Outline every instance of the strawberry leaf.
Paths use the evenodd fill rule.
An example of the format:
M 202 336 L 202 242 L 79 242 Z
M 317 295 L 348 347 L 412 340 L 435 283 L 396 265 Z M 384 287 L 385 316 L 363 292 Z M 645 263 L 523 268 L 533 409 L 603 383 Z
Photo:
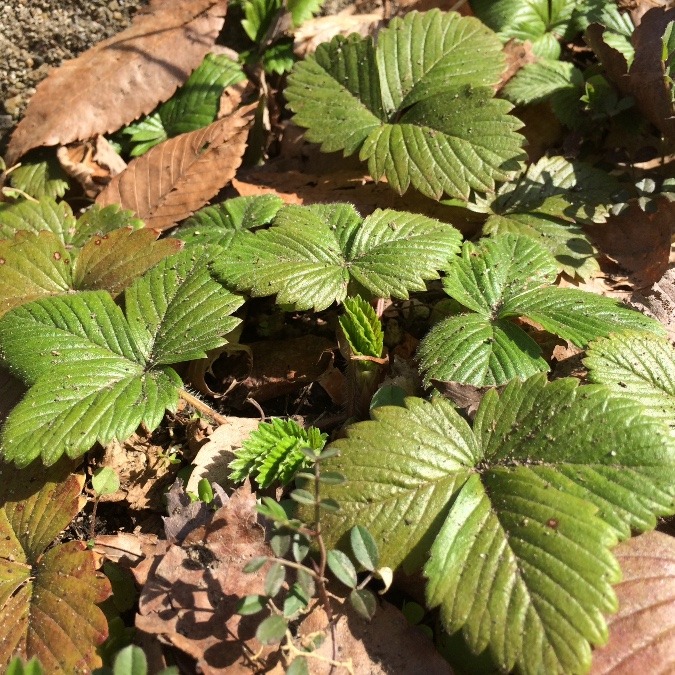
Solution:
M 459 249 L 460 233 L 451 226 L 424 216 L 390 210 L 379 210 L 362 220 L 353 207 L 347 204 L 305 206 L 287 206 L 278 212 L 270 229 L 238 238 L 224 256 L 214 264 L 214 271 L 225 283 L 256 296 L 277 294 L 277 303 L 291 303 L 298 309 L 324 309 L 334 302 L 340 302 L 346 297 L 350 284 L 376 297 L 390 297 L 407 298 L 409 290 L 425 290 L 424 280 L 438 278 L 437 270 L 443 268 Z M 413 267 L 408 261 L 414 258 L 417 262 Z
M 79 498 L 83 482 L 82 477 L 72 475 L 61 483 L 46 482 L 40 490 L 19 500 L 10 498 L 0 510 L 0 537 L 3 543 L 0 547 L 0 634 L 4 635 L 0 643 L 0 667 L 4 667 L 17 652 L 26 658 L 38 657 L 47 672 L 76 672 L 83 669 L 91 670 L 102 664 L 95 648 L 107 637 L 107 623 L 104 614 L 96 605 L 106 599 L 111 593 L 109 580 L 96 573 L 94 555 L 83 542 L 73 541 L 48 548 L 79 510 Z
M 425 13 L 411 12 L 402 19 L 394 19 L 388 28 L 380 32 L 375 46 L 371 38 L 339 37 L 319 46 L 315 54 L 295 65 L 286 93 L 296 123 L 308 129 L 306 138 L 321 145 L 323 151 L 343 150 L 346 155 L 360 150 L 360 159 L 368 161 L 369 173 L 377 180 L 386 177 L 388 184 L 401 194 L 411 186 L 437 200 L 445 194 L 467 200 L 471 190 L 493 190 L 495 181 L 508 179 L 521 155 L 522 137 L 515 132 L 522 124 L 509 114 L 511 104 L 494 98 L 492 88 L 499 80 L 504 64 L 499 42 L 495 35 L 477 20 L 435 10 Z
M 366 526 L 379 547 L 382 565 L 413 570 L 422 565 L 429 549 L 432 554 L 425 567 L 428 605 L 438 606 L 447 632 L 462 630 L 471 649 L 477 653 L 489 648 L 497 666 L 507 672 L 515 667 L 521 672 L 584 672 L 590 665 L 591 647 L 608 639 L 604 613 L 615 611 L 617 604 L 609 583 L 619 580 L 619 568 L 610 551 L 616 540 L 655 526 L 657 516 L 674 513 L 675 450 L 664 424 L 643 414 L 641 404 L 618 396 L 597 385 L 581 386 L 572 378 L 548 383 L 542 374 L 524 381 L 512 381 L 500 396 L 493 390 L 483 398 L 472 429 L 447 400 L 406 398 L 406 407 L 383 407 L 373 410 L 374 420 L 351 425 L 346 437 L 327 446 L 338 453 L 324 468 L 341 472 L 348 480 L 343 484 L 322 487 L 322 494 L 339 502 L 342 510 L 321 518 L 327 547 L 345 539 L 354 525 Z
M 467 309 L 438 323 L 421 342 L 418 355 L 426 380 L 455 381 L 477 386 L 500 385 L 516 377 L 523 379 L 539 371 L 549 370 L 539 347 L 522 329 L 512 324 L 510 319 L 524 316 L 542 325 L 544 329 L 583 347 L 596 338 L 616 331 L 631 329 L 661 334 L 663 330 L 658 323 L 608 298 L 574 289 L 563 289 L 553 286 L 557 271 L 555 261 L 543 247 L 531 238 L 522 235 L 502 234 L 490 239 L 484 239 L 476 246 L 470 243 L 464 245 L 463 256 L 450 267 L 444 280 L 445 291 Z
M 20 190 L 37 199 L 44 197 L 58 198 L 64 195 L 69 186 L 67 174 L 63 170 L 53 151 L 39 149 L 30 153 L 22 159 L 21 165 L 14 169 L 9 175 L 9 182 L 12 187 Z
M 158 426 L 166 409 L 175 410 L 181 380 L 169 364 L 205 356 L 205 351 L 225 344 L 222 336 L 237 325 L 239 320 L 226 316 L 241 304 L 242 300 L 226 292 L 210 276 L 203 261 L 186 252 L 166 260 L 127 289 L 125 298 L 126 318 L 107 292 L 91 291 L 77 295 L 49 298 L 26 304 L 0 318 L 0 342 L 3 346 L 3 357 L 11 372 L 31 386 L 25 398 L 10 412 L 2 432 L 2 451 L 5 458 L 23 467 L 41 454 L 46 465 L 52 464 L 64 453 L 77 458 L 95 443 L 127 438 L 142 421 L 152 430 Z
M 591 344 L 584 362 L 589 371 L 588 380 L 606 385 L 616 392 L 624 392 L 640 401 L 644 404 L 646 413 L 661 419 L 670 425 L 671 429 L 675 429 L 675 351 L 668 340 L 656 336 L 633 333 L 622 334 L 596 340 Z
M 229 199 L 220 204 L 203 208 L 198 211 L 173 232 L 173 236 L 183 241 L 188 245 L 214 244 L 227 249 L 230 244 L 241 232 L 269 224 L 283 205 L 283 201 L 275 195 L 261 195 L 240 197 Z

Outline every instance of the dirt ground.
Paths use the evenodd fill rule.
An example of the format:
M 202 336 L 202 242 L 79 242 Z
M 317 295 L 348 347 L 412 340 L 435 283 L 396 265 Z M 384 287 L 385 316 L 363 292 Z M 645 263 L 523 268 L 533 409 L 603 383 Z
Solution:
M 128 25 L 134 14 L 146 0 L 0 0 L 0 153 L 4 148 L 9 134 L 23 112 L 38 83 L 48 74 L 49 70 L 64 61 L 77 55 L 101 40 L 115 34 Z

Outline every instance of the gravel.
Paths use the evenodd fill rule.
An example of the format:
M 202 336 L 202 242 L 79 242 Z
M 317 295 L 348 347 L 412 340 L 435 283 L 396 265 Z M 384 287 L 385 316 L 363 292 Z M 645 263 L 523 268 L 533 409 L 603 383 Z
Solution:
M 146 4 L 146 0 L 0 0 L 0 150 L 4 150 L 9 135 L 24 110 L 38 83 L 55 67 L 63 61 L 74 57 L 98 42 L 117 33 L 128 25 L 139 6 Z

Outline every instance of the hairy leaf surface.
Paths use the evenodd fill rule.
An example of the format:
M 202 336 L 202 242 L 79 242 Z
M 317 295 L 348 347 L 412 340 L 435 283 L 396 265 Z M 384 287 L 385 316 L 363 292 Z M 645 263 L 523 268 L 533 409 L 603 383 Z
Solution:
M 188 245 L 215 244 L 223 248 L 228 248 L 231 242 L 242 232 L 269 224 L 284 203 L 277 195 L 261 195 L 238 197 L 229 199 L 217 205 L 209 206 L 199 210 L 180 227 L 173 232 L 174 236 L 183 241 Z
M 292 304 L 299 309 L 325 309 L 333 302 L 345 300 L 350 285 L 363 289 L 372 296 L 407 298 L 409 290 L 425 290 L 424 280 L 438 278 L 437 270 L 444 268 L 457 252 L 461 234 L 451 226 L 424 216 L 391 210 L 378 210 L 363 220 L 349 204 L 303 206 L 286 206 L 278 212 L 270 229 L 254 233 L 243 233 L 214 266 L 215 273 L 226 283 L 257 296 L 277 294 L 277 302 Z M 415 265 L 408 264 L 414 259 Z
M 584 362 L 589 371 L 589 381 L 608 385 L 612 390 L 625 393 L 641 401 L 644 405 L 647 413 L 663 420 L 675 429 L 675 351 L 668 340 L 656 336 L 629 333 L 596 340 L 591 344 Z
M 548 383 L 542 374 L 526 380 L 511 382 L 501 395 L 491 390 L 482 401 L 472 430 L 446 399 L 406 399 L 406 407 L 380 407 L 373 411 L 374 420 L 350 426 L 345 437 L 327 447 L 340 453 L 325 466 L 346 476 L 347 483 L 324 488 L 326 496 L 337 500 L 343 508 L 322 520 L 329 547 L 346 536 L 356 523 L 367 527 L 381 551 L 381 564 L 415 570 L 432 553 L 423 571 L 428 578 L 427 602 L 439 607 L 448 633 L 461 629 L 474 652 L 489 648 L 497 665 L 507 672 L 515 667 L 522 673 L 587 671 L 591 661 L 591 646 L 606 642 L 607 628 L 603 614 L 617 610 L 610 584 L 619 580 L 619 568 L 610 551 L 616 540 L 655 526 L 656 516 L 674 512 L 675 446 L 669 441 L 668 428 L 658 420 L 643 415 L 641 404 L 618 396 L 597 385 L 581 386 L 571 378 Z
M 411 186 L 437 200 L 444 194 L 467 200 L 471 190 L 492 190 L 496 180 L 506 180 L 517 166 L 522 138 L 516 131 L 521 125 L 516 118 L 509 115 L 511 104 L 493 98 L 492 86 L 497 83 L 504 66 L 499 42 L 492 32 L 475 19 L 435 10 L 425 13 L 412 12 L 402 19 L 394 19 L 388 28 L 379 33 L 376 45 L 371 38 L 338 37 L 329 43 L 320 45 L 314 55 L 294 67 L 286 93 L 296 123 L 307 128 L 307 139 L 321 144 L 323 151 L 343 150 L 346 155 L 358 151 L 361 159 L 367 161 L 370 174 L 377 180 L 384 178 L 400 194 Z

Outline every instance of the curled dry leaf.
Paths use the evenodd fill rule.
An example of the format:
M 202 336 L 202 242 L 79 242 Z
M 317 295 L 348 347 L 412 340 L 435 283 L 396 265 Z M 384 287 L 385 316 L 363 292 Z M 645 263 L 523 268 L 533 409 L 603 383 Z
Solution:
M 138 582 L 144 583 L 135 624 L 138 630 L 184 652 L 196 660 L 196 669 L 206 675 L 226 674 L 233 675 L 252 673 L 245 655 L 260 654 L 257 662 L 261 672 L 267 672 L 274 664 L 265 661 L 273 649 L 264 650 L 254 637 L 260 616 L 241 616 L 234 613 L 238 600 L 246 595 L 264 593 L 265 567 L 252 574 L 244 574 L 242 570 L 247 561 L 256 556 L 272 555 L 271 549 L 265 544 L 263 529 L 257 523 L 256 500 L 248 485 L 233 493 L 225 505 L 215 512 L 210 523 L 196 528 L 186 536 L 181 545 L 168 545 L 165 552 L 147 560 L 133 571 Z
M 63 145 L 113 131 L 152 111 L 158 103 L 167 100 L 209 51 L 222 27 L 227 5 L 227 0 L 168 0 L 152 4 L 150 13 L 139 13 L 128 29 L 99 44 L 52 72 L 39 86 L 9 143 L 6 164 L 11 165 L 30 149 L 40 146 Z
M 114 178 L 96 200 L 99 205 L 119 203 L 125 208 L 134 211 L 148 226 L 163 230 L 173 226 L 202 206 L 233 178 L 244 154 L 248 129 L 252 121 L 256 103 L 242 108 L 202 129 L 180 135 L 154 147 L 148 152 L 130 163 L 126 171 Z
M 591 675 L 632 675 L 636 673 L 675 673 L 675 538 L 660 532 L 650 532 L 622 543 L 612 551 L 621 565 L 623 580 L 614 588 L 619 601 L 619 612 L 608 619 L 610 637 L 608 644 L 594 652 Z
M 334 15 L 318 17 L 305 22 L 295 31 L 293 49 L 297 57 L 302 58 L 314 52 L 319 44 L 330 41 L 334 37 L 338 35 L 346 36 L 356 33 L 363 37 L 371 35 L 383 25 L 383 17 L 381 13 L 355 14 L 350 6 Z
M 224 486 L 228 484 L 231 471 L 227 465 L 236 458 L 234 453 L 258 426 L 260 420 L 255 418 L 228 417 L 228 423 L 220 426 L 213 432 L 206 443 L 201 447 L 192 463 L 195 467 L 191 473 L 186 488 L 188 492 L 197 493 L 199 481 L 204 478 Z
M 95 198 L 102 189 L 109 183 L 112 178 L 126 169 L 126 163 L 103 136 L 99 135 L 93 139 L 59 147 L 57 151 L 57 157 L 62 167 L 67 174 L 79 182 L 88 197 Z

